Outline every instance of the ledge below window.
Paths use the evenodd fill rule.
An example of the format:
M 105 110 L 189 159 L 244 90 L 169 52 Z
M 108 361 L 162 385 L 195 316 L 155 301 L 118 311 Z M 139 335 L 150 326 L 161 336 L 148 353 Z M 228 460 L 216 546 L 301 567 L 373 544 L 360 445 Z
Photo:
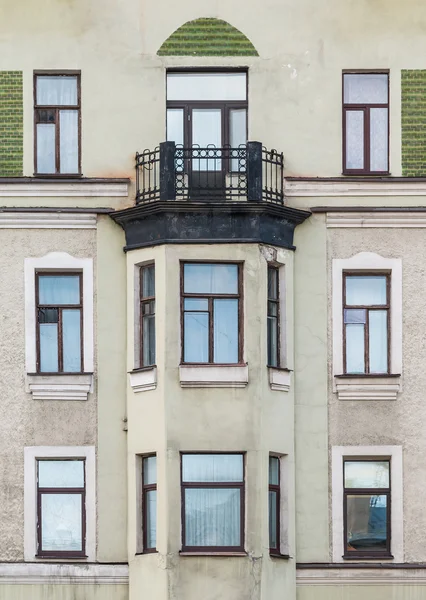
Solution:
M 182 388 L 243 388 L 247 386 L 248 382 L 248 364 L 243 365 L 180 365 L 179 369 L 180 379 L 180 384 Z
M 93 373 L 85 373 L 83 374 L 50 374 L 46 375 L 38 374 L 27 374 L 26 381 L 27 392 L 31 393 L 34 400 L 70 400 L 87 401 L 89 393 L 93 391 Z
M 336 375 L 334 379 L 334 386 L 339 400 L 362 400 L 371 401 L 382 400 L 391 401 L 396 400 L 401 387 L 401 374 L 389 374 L 387 375 L 367 375 L 363 376 L 341 375 Z
M 197 557 L 201 556 L 212 557 L 248 557 L 247 553 L 242 551 L 238 552 L 238 551 L 233 552 L 233 551 L 228 552 L 224 551 L 215 552 L 203 551 L 196 552 L 186 551 L 180 551 L 179 554 L 181 556 L 188 556 Z
M 288 369 L 272 367 L 269 367 L 269 382 L 271 390 L 276 391 L 289 392 L 291 383 L 291 373 Z
M 157 383 L 157 366 L 151 366 L 149 367 L 145 367 L 131 371 L 129 374 L 130 380 L 130 384 L 132 388 L 135 393 L 144 392 L 156 389 Z

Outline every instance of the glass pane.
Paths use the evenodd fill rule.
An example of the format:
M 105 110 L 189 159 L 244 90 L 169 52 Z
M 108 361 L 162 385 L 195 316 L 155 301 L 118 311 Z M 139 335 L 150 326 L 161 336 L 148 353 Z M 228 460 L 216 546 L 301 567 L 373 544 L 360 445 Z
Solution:
M 38 485 L 42 488 L 84 488 L 84 460 L 38 460 Z
M 143 317 L 143 366 L 155 365 L 155 315 L 150 315 Z
M 156 484 L 157 480 L 156 456 L 151 456 L 143 458 L 143 481 L 144 485 Z
M 268 298 L 274 299 L 277 300 L 278 298 L 278 269 L 272 268 L 268 268 Z
M 37 76 L 37 104 L 41 106 L 73 106 L 78 104 L 77 93 L 77 76 Z
M 150 265 L 142 268 L 142 297 L 145 298 L 155 296 L 155 269 L 154 265 Z
M 52 324 L 39 324 L 40 350 L 40 372 L 58 372 L 59 365 L 58 364 L 58 324 Z
M 386 276 L 346 276 L 346 305 L 362 305 L 366 306 L 386 304 L 387 298 L 387 280 Z
M 238 299 L 215 299 L 213 303 L 214 317 L 214 353 L 213 362 L 218 363 L 238 363 L 238 334 L 239 330 L 238 313 Z
M 346 373 L 358 373 L 362 374 L 365 372 L 364 349 L 364 325 L 360 324 L 348 324 L 345 326 L 346 332 Z
M 179 145 L 184 145 L 184 109 L 167 109 L 167 141 L 172 141 Z
M 386 551 L 387 547 L 387 496 L 361 495 L 352 496 L 347 495 L 347 551 Z
M 276 317 L 267 317 L 267 328 L 268 360 L 268 366 L 278 366 L 278 322 Z
M 82 551 L 82 494 L 43 494 L 41 498 L 41 527 L 42 537 L 41 545 L 43 551 Z
M 37 172 L 41 174 L 50 174 L 56 172 L 55 157 L 55 124 L 49 124 L 39 123 L 36 125 L 37 129 Z
M 279 458 L 277 457 L 269 457 L 269 484 L 274 485 L 279 485 Z
M 146 507 L 145 505 L 146 515 L 146 542 L 147 548 L 156 548 L 156 528 L 157 496 L 157 490 L 150 490 L 145 493 L 145 499 Z
M 202 148 L 212 147 L 219 148 L 222 146 L 222 109 L 193 109 L 192 114 L 192 145 Z M 193 170 L 204 171 L 216 171 L 221 170 L 222 163 L 221 158 L 216 157 L 221 153 L 216 153 L 208 159 L 196 157 L 192 161 L 192 166 Z
M 356 111 L 348 110 L 345 112 L 346 120 L 346 169 L 364 169 L 364 111 Z
M 370 108 L 370 167 L 371 171 L 388 171 L 388 108 Z
M 50 275 L 39 275 L 39 305 L 65 305 L 80 304 L 80 277 L 76 275 L 58 276 Z
M 387 373 L 388 369 L 388 344 L 387 321 L 387 311 L 379 311 L 373 310 L 369 312 L 369 361 L 370 373 Z
M 361 324 L 366 324 L 366 315 L 367 311 L 364 309 L 344 309 L 344 323 Z
M 185 482 L 243 482 L 243 455 L 239 454 L 186 454 L 182 456 L 182 480 Z
M 78 309 L 64 309 L 62 313 L 63 356 L 63 368 L 64 372 L 81 372 L 81 311 Z
M 389 461 L 370 461 L 346 460 L 344 464 L 345 482 L 345 488 L 389 488 L 389 475 L 390 465 Z
M 72 110 L 61 110 L 59 114 L 60 126 L 60 173 L 79 173 L 78 156 L 78 111 Z
M 234 264 L 212 264 L 188 263 L 184 265 L 184 293 L 214 294 L 238 294 L 238 265 Z
M 268 301 L 268 316 L 275 317 L 277 316 L 278 312 L 278 306 L 277 302 L 273 301 Z
M 378 104 L 382 103 L 386 104 L 388 100 L 388 74 L 344 74 L 344 102 L 348 104 Z
M 229 132 L 230 137 L 229 142 L 231 148 L 239 148 L 241 145 L 246 146 L 247 140 L 247 116 L 246 109 L 231 109 L 229 112 L 229 121 L 230 119 L 229 127 L 230 131 Z M 240 170 L 243 170 L 237 157 L 236 158 L 231 159 L 231 171 L 236 172 Z
M 269 491 L 269 530 L 270 548 L 274 549 L 278 549 L 277 530 L 277 492 L 273 491 Z
M 186 312 L 184 315 L 184 362 L 205 363 L 209 361 L 209 317 L 208 313 L 192 312 Z
M 246 77 L 246 73 L 168 73 L 167 78 L 167 100 L 206 100 L 210 101 L 219 100 L 246 100 L 247 94 Z
M 200 311 L 208 311 L 208 300 L 206 299 L 188 299 L 188 298 L 184 300 L 184 308 L 185 310 Z
M 221 547 L 240 546 L 241 506 L 239 489 L 213 489 L 204 488 L 200 489 L 185 489 L 185 545 L 197 547 Z

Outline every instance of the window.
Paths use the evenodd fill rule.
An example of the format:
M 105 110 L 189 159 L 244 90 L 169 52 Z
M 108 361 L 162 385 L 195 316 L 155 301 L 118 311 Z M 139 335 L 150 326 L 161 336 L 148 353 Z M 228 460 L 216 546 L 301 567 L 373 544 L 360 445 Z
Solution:
M 247 143 L 247 72 L 229 71 L 231 72 L 168 72 L 167 77 L 167 140 L 186 147 L 211 147 L 222 148 L 226 146 L 236 148 Z M 220 157 L 214 160 L 192 158 L 192 170 L 201 171 L 222 171 L 224 166 Z M 239 170 L 238 158 L 230 159 L 228 170 L 235 171 Z
M 269 459 L 269 538 L 270 552 L 273 554 L 280 554 L 280 460 L 278 457 L 270 456 Z
M 344 356 L 345 374 L 372 374 L 389 373 L 389 333 L 390 311 L 390 279 L 389 274 L 363 274 L 343 273 L 344 295 Z
M 279 272 L 278 267 L 268 266 L 268 287 L 267 310 L 267 334 L 268 356 L 268 366 L 277 367 L 279 366 L 280 349 L 279 338 L 280 334 L 279 329 L 280 321 L 279 306 Z
M 35 174 L 59 174 L 74 175 L 80 173 L 80 78 L 80 74 L 51 74 L 35 73 L 34 78 L 34 87 L 35 147 Z
M 183 551 L 244 551 L 244 459 L 243 454 L 182 454 L 182 481 Z
M 72 557 L 85 556 L 85 460 L 37 460 L 37 522 L 38 556 L 49 557 Z
M 182 268 L 182 315 L 183 363 L 194 363 L 236 364 L 242 362 L 241 323 L 241 283 L 242 268 L 240 264 L 219 263 L 215 264 L 207 263 L 183 263 Z
M 359 460 L 352 458 L 344 460 L 344 552 L 346 557 L 361 557 L 390 556 L 390 460 Z
M 155 274 L 155 269 L 154 265 L 142 266 L 140 272 L 140 300 L 141 330 L 141 365 L 142 367 L 155 365 Z
M 385 73 L 343 73 L 343 171 L 347 174 L 386 174 L 389 170 L 388 162 L 389 130 L 389 75 Z
M 74 373 L 83 371 L 83 354 L 82 333 L 83 329 L 82 300 L 82 273 L 36 273 L 37 344 L 37 371 L 41 373 Z
M 156 525 L 157 519 L 156 515 L 157 509 L 157 480 L 156 455 L 143 458 L 142 496 L 143 525 L 143 551 L 147 553 L 156 551 Z

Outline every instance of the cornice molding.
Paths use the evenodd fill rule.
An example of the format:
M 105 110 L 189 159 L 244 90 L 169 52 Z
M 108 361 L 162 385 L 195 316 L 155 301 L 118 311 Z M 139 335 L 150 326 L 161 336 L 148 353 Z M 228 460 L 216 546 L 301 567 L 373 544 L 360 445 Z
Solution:
M 55 213 L 49 212 L 32 212 L 29 209 L 28 212 L 0 212 L 0 229 L 96 229 L 97 225 L 97 215 L 94 213 L 72 213 L 68 212 L 64 213 L 60 212 Z
M 67 585 L 74 584 L 97 585 L 117 584 L 128 585 L 128 565 L 124 564 L 110 564 L 106 565 L 98 564 L 84 564 L 80 565 L 74 564 L 36 563 L 0 563 L 0 584 L 33 585 L 41 585 L 60 584 Z
M 413 211 L 395 212 L 366 211 L 364 212 L 333 212 L 331 211 L 327 213 L 326 222 L 327 228 L 426 228 L 426 212 Z
M 297 586 L 354 586 L 371 586 L 416 585 L 426 586 L 426 572 L 421 568 L 418 570 L 409 568 L 405 569 L 403 568 L 396 570 L 385 569 L 378 567 L 374 569 L 338 569 L 331 568 L 327 569 L 299 570 L 296 571 L 296 582 Z
M 330 197 L 353 196 L 359 197 L 390 196 L 426 196 L 426 179 L 402 178 L 386 178 L 362 180 L 341 178 L 332 178 L 328 179 L 314 178 L 285 178 L 285 194 L 286 198 L 298 197 Z
M 130 180 L 115 180 L 109 181 L 89 180 L 81 180 L 69 181 L 32 179 L 2 180 L 0 177 L 0 197 L 93 197 L 127 197 Z

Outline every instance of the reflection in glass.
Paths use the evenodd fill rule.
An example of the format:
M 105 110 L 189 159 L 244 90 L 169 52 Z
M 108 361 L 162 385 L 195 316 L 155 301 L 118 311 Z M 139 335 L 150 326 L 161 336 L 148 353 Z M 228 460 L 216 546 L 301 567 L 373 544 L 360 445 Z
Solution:
M 269 460 L 269 484 L 272 485 L 279 485 L 279 458 L 277 457 L 270 457 Z
M 384 489 L 389 487 L 389 461 L 358 461 L 346 460 L 344 464 L 345 468 L 345 488 L 380 488 Z
M 156 456 L 150 456 L 143 459 L 143 481 L 144 485 L 156 484 L 157 480 L 157 471 Z
M 356 275 L 352 276 L 346 275 L 346 305 L 358 305 L 362 306 L 381 305 L 386 304 L 387 292 L 386 294 L 387 280 L 386 276 L 381 275 L 375 276 L 360 276 Z
M 47 373 L 58 372 L 58 323 L 47 323 L 39 325 L 39 335 L 40 357 L 40 371 Z
M 44 305 L 57 305 L 80 304 L 80 277 L 76 275 L 57 276 L 51 275 L 39 275 L 39 304 Z
M 186 263 L 184 266 L 184 293 L 214 294 L 238 294 L 238 265 L 232 264 Z
M 388 340 L 387 323 L 388 315 L 387 311 L 370 310 L 369 313 L 369 355 L 370 373 L 387 373 L 388 369 Z
M 79 309 L 75 310 L 71 309 L 64 309 L 62 313 L 63 356 L 63 368 L 64 372 L 81 372 L 81 334 L 80 330 L 81 326 L 81 312 Z
M 214 319 L 214 354 L 213 361 L 216 363 L 238 363 L 238 299 L 216 299 L 213 301 Z
M 205 363 L 209 362 L 209 314 L 200 312 L 184 312 L 184 362 Z
M 149 490 L 145 492 L 146 512 L 146 544 L 147 548 L 156 548 L 156 523 L 157 521 L 156 517 L 157 501 L 157 490 Z
M 365 345 L 364 330 L 364 325 L 360 324 L 345 324 L 346 332 L 346 373 L 358 373 L 362 374 L 365 372 L 364 349 Z
M 38 484 L 40 488 L 84 488 L 84 460 L 38 460 Z
M 387 547 L 387 495 L 374 495 L 366 494 L 364 495 L 349 495 L 346 497 L 347 525 L 347 551 L 386 551 Z
M 277 537 L 277 492 L 270 489 L 269 494 L 269 531 L 270 549 L 277 549 L 278 542 Z
M 41 497 L 41 549 L 44 551 L 83 551 L 82 538 L 82 494 L 47 494 L 43 493 Z

